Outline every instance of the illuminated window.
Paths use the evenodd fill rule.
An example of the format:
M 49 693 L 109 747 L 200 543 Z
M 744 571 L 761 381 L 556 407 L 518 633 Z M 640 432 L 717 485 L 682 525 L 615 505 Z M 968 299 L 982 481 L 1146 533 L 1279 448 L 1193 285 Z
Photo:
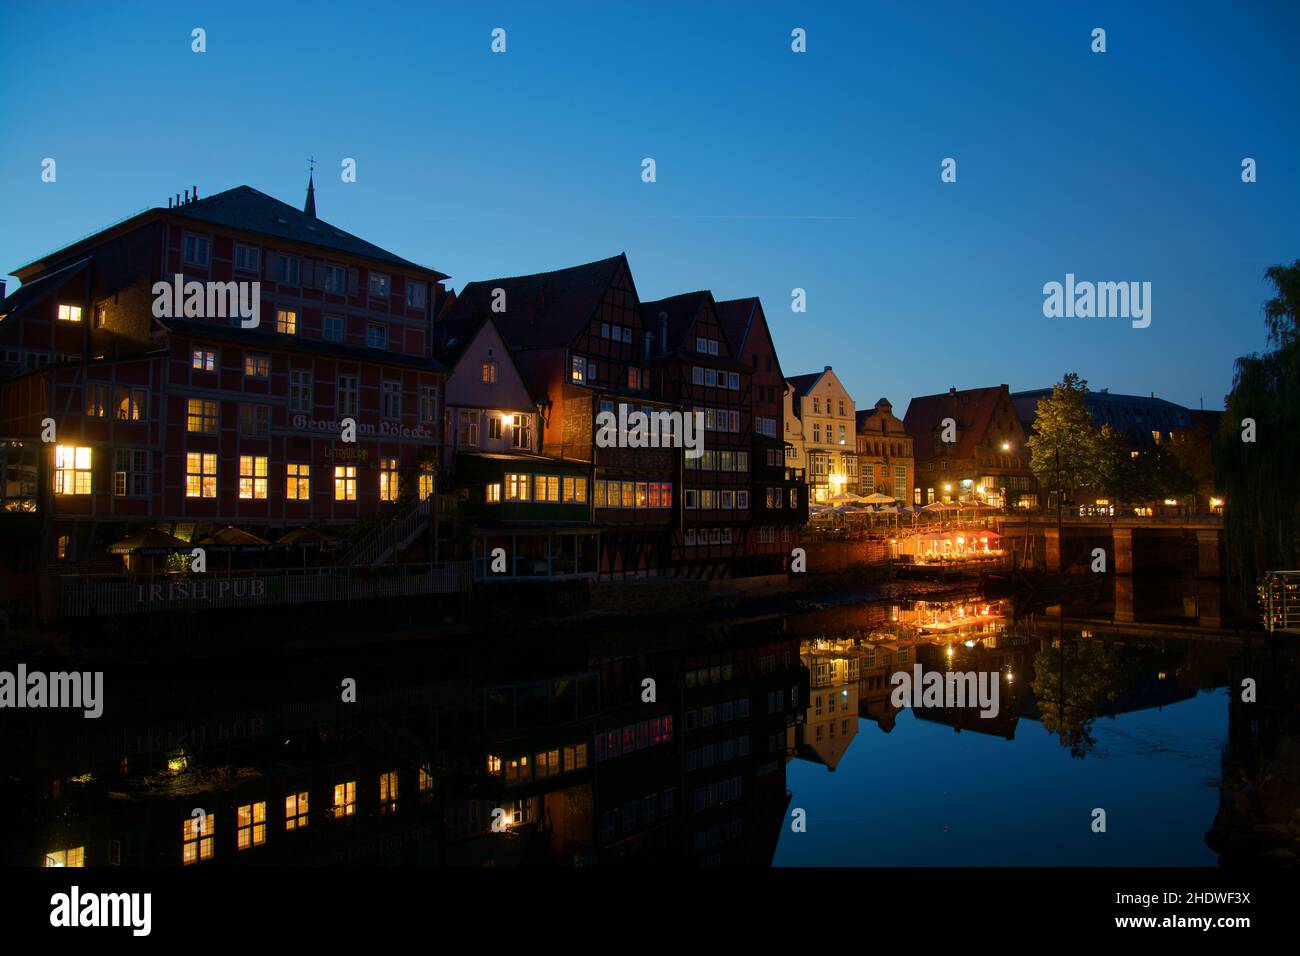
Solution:
M 434 493 L 435 487 L 435 468 L 433 463 L 429 462 L 425 462 L 420 465 L 420 471 L 418 477 L 418 493 L 421 500 L 427 499 Z
M 64 850 L 56 851 L 46 854 L 45 861 L 45 867 L 74 867 L 79 868 L 84 867 L 84 847 L 77 847 Z
M 525 474 L 510 473 L 505 475 L 505 499 L 511 501 L 518 500 L 525 501 L 529 500 L 529 475 Z
M 418 783 L 418 792 L 423 797 L 431 794 L 433 790 L 433 778 L 428 765 L 423 765 L 419 768 Z
M 195 498 L 216 498 L 217 464 L 217 455 L 213 453 L 189 452 L 186 457 L 186 497 Z
M 499 776 L 501 773 L 501 760 L 499 756 L 489 754 L 487 757 L 487 772 L 492 775 Z
M 244 375 L 251 378 L 265 379 L 269 378 L 270 364 L 270 357 L 264 353 L 245 353 L 244 360 Z
M 214 400 L 191 398 L 187 400 L 187 431 L 193 433 L 215 433 L 218 429 L 218 403 Z
M 296 333 L 298 326 L 298 314 L 296 310 L 284 309 L 277 309 L 276 331 L 280 333 L 292 335 Z
M 257 802 L 249 805 L 239 806 L 237 810 L 237 846 L 239 850 L 244 850 L 254 846 L 260 846 L 266 842 L 266 802 Z
M 92 489 L 91 473 L 92 465 L 92 448 L 57 445 L 55 454 L 56 464 L 54 490 L 55 495 L 77 495 L 90 494 Z
M 335 501 L 356 501 L 357 486 L 356 477 L 356 466 L 336 466 L 334 470 L 335 497 Z
M 200 817 L 191 817 L 183 820 L 183 864 L 187 865 L 214 858 L 214 845 L 215 813 L 208 813 Z M 200 829 L 200 819 L 202 819 L 202 826 Z
M 286 499 L 291 500 L 304 501 L 310 499 L 310 465 L 300 463 L 289 463 L 286 467 Z
M 396 772 L 388 772 L 380 775 L 380 815 L 395 813 L 397 808 L 398 784 L 398 776 Z
M 70 539 L 70 535 L 61 535 L 57 538 L 56 545 L 56 558 L 59 560 L 65 560 L 69 557 Z
M 398 459 L 385 457 L 380 459 L 380 497 L 381 501 L 394 502 L 398 500 L 399 481 L 398 466 Z
M 120 421 L 143 421 L 146 416 L 148 393 L 145 388 L 116 387 L 114 400 L 115 418 Z
M 586 360 L 581 356 L 572 356 L 571 376 L 571 380 L 576 383 L 582 383 L 586 381 Z
M 534 496 L 536 501 L 560 502 L 560 480 L 558 476 L 537 476 L 535 480 L 535 487 Z
M 201 349 L 194 349 L 192 352 L 192 369 L 207 372 L 213 372 L 216 368 L 216 352 L 211 350 Z
M 288 795 L 285 799 L 285 830 L 291 830 L 305 828 L 308 824 L 308 809 L 309 805 L 308 792 L 304 791 Z
M 341 818 L 355 815 L 356 805 L 356 781 L 337 784 L 334 789 L 334 818 Z
M 482 363 L 481 370 L 482 382 L 485 384 L 495 384 L 497 381 L 497 373 L 498 367 L 496 361 L 487 361 Z
M 587 488 L 586 479 L 582 477 L 572 477 L 566 476 L 563 480 L 563 501 L 568 502 L 585 503 L 587 499 Z
M 491 483 L 486 486 L 485 499 L 487 503 L 500 503 L 502 494 L 502 483 Z
M 244 499 L 252 499 L 261 500 L 266 499 L 268 487 L 268 458 L 264 456 L 239 456 L 239 498 Z
M 65 321 L 80 323 L 82 319 L 82 309 L 80 306 L 60 304 L 58 307 L 58 320 Z
M 87 383 L 85 387 L 86 400 L 85 405 L 85 416 L 92 418 L 108 418 L 110 403 L 110 386 L 106 384 Z

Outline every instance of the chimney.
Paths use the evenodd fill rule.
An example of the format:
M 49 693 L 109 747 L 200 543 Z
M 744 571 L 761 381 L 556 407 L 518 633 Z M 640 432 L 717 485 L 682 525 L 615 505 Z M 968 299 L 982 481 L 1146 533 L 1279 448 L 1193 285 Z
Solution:
M 173 204 L 172 198 L 170 196 L 168 199 L 168 209 L 172 208 Z
M 192 201 L 197 201 L 197 186 L 195 185 L 192 189 Z
M 661 356 L 666 356 L 668 351 L 668 315 L 666 311 L 662 311 L 658 313 L 659 339 L 660 352 Z
M 951 395 L 955 395 L 956 391 L 955 386 L 950 386 L 949 393 Z
M 830 372 L 832 368 L 830 365 L 826 365 L 825 367 L 824 365 L 824 372 Z

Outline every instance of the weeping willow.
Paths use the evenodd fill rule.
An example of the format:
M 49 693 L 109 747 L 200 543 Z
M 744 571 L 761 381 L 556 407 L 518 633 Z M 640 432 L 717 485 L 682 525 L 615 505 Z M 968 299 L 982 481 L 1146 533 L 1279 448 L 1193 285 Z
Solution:
M 1224 535 L 1229 578 L 1248 602 L 1258 577 L 1267 570 L 1297 568 L 1297 512 L 1300 507 L 1300 259 L 1288 266 L 1273 266 L 1264 273 L 1278 291 L 1264 306 L 1270 351 L 1238 358 L 1221 430 L 1215 437 L 1213 454 L 1217 481 L 1225 499 Z M 1250 441 L 1249 423 L 1253 421 L 1254 441 Z

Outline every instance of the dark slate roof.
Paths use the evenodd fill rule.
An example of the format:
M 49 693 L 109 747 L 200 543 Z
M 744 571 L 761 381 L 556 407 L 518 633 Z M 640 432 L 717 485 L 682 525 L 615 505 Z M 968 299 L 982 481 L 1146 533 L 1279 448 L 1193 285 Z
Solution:
M 720 322 L 736 356 L 740 357 L 749 333 L 750 325 L 759 305 L 759 299 L 755 297 L 716 301 L 715 306 Z
M 30 282 L 26 282 L 0 303 L 0 315 L 8 317 L 18 314 L 24 310 L 42 301 L 64 283 L 73 278 L 85 269 L 91 263 L 91 257 L 87 257 L 66 267 L 46 274 Z
M 240 186 L 166 211 L 178 216 L 356 255 L 426 272 L 435 271 L 403 258 L 246 185 Z M 440 273 L 436 273 L 440 279 L 448 277 Z
M 161 318 L 154 320 L 173 333 L 229 342 L 261 350 L 284 349 L 315 354 L 323 357 L 381 365 L 399 366 L 435 372 L 449 371 L 443 364 L 433 358 L 330 342 L 297 336 L 278 336 L 254 329 L 247 329 L 212 321 L 170 318 Z
M 914 398 L 910 402 L 904 418 L 905 429 L 914 440 L 916 459 L 923 460 L 933 457 L 934 431 L 945 417 L 954 419 L 961 434 L 949 457 L 961 459 L 976 457 L 976 446 L 983 442 L 1003 394 L 1009 394 L 1006 385 L 949 392 Z
M 810 391 L 825 373 L 825 369 L 821 372 L 793 376 L 786 379 L 787 383 L 793 387 L 797 413 L 797 401 Z
M 659 332 L 659 315 L 664 312 L 667 316 L 667 343 L 669 351 L 678 351 L 683 349 L 683 341 L 700 311 L 711 298 L 709 291 L 694 291 L 647 302 L 642 302 L 640 308 L 644 329 Z
M 1132 445 L 1141 448 L 1155 445 L 1152 430 L 1175 431 L 1187 428 L 1191 423 L 1191 411 L 1183 406 L 1156 397 L 1110 393 L 1108 389 L 1086 391 L 1084 400 L 1096 428 L 1108 424 L 1118 431 L 1127 435 Z M 1037 417 L 1037 402 L 1053 393 L 1051 387 L 1013 393 L 1011 397 L 1017 413 L 1026 430 L 1031 429 Z
M 567 346 L 587 327 L 615 276 L 626 263 L 624 254 L 551 272 L 470 282 L 462 289 L 444 321 L 475 327 L 483 317 L 492 317 L 511 349 Z M 506 311 L 499 313 L 491 312 L 494 289 L 504 289 Z

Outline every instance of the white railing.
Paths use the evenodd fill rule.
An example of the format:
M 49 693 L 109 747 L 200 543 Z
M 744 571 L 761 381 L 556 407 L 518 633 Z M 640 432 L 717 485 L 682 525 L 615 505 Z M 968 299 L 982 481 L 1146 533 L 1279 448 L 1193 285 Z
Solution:
M 1258 593 L 1263 626 L 1270 631 L 1290 631 L 1300 633 L 1300 570 L 1268 572 L 1258 586 Z
M 469 588 L 469 562 L 401 564 L 376 570 L 341 567 L 128 578 L 121 576 L 54 576 L 59 614 L 63 617 L 103 616 L 168 611 L 203 611 L 215 609 L 309 604 L 339 601 L 374 600 L 462 592 Z

